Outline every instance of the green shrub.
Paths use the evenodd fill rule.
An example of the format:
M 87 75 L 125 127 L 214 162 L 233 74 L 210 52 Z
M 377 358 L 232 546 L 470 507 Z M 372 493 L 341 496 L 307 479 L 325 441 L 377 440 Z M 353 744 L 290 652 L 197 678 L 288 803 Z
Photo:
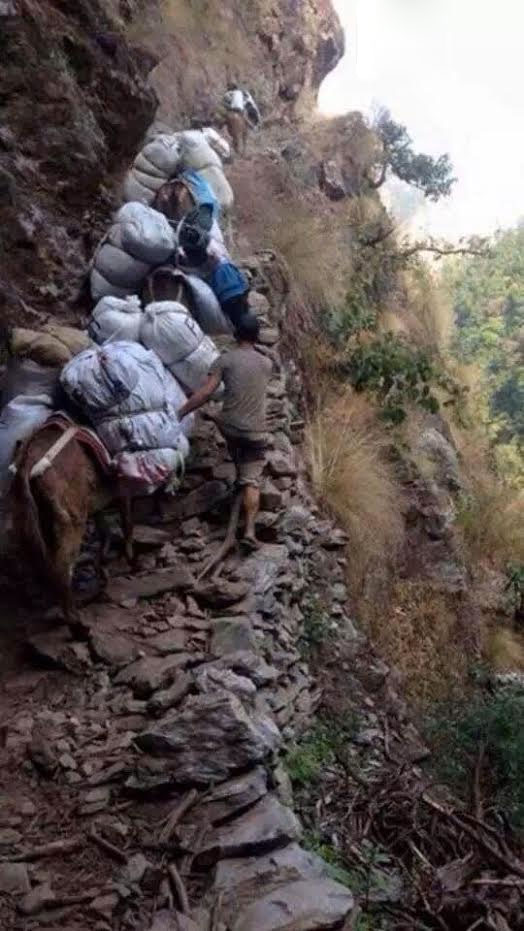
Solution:
M 435 749 L 435 767 L 439 776 L 466 800 L 471 790 L 473 775 L 479 759 L 481 763 L 481 787 L 485 792 L 485 797 L 496 812 L 504 814 L 518 830 L 524 831 L 524 781 L 521 776 L 524 771 L 524 692 L 509 687 L 494 694 L 482 693 L 464 704 L 443 706 L 428 724 L 428 735 Z
M 383 405 L 383 416 L 394 423 L 401 423 L 406 417 L 405 405 L 410 401 L 433 413 L 439 410 L 439 403 L 432 391 L 433 384 L 447 385 L 447 380 L 424 351 L 413 347 L 401 337 L 389 333 L 377 337 L 370 342 L 358 345 L 346 358 L 336 363 L 337 370 L 339 375 L 348 377 L 357 391 L 368 390 L 374 392 Z
M 298 742 L 294 743 L 290 748 L 285 758 L 284 763 L 291 780 L 296 786 L 303 787 L 316 784 L 327 766 L 334 766 L 343 755 L 345 746 L 357 729 L 357 721 L 349 715 L 342 718 L 332 718 L 328 721 L 320 719 L 316 725 Z
M 303 607 L 303 623 L 301 632 L 298 643 L 298 647 L 305 660 L 308 659 L 316 648 L 318 648 L 325 641 L 333 637 L 333 631 L 328 613 L 324 610 L 317 596 L 308 600 Z

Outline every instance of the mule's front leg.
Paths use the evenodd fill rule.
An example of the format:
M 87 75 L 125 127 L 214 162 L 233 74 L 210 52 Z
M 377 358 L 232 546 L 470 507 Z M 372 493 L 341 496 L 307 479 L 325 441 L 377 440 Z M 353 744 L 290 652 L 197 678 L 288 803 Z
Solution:
M 133 537 L 132 502 L 130 494 L 122 494 L 119 499 L 120 510 L 124 542 L 124 549 L 125 555 L 131 567 L 133 567 L 135 558 L 134 554 Z

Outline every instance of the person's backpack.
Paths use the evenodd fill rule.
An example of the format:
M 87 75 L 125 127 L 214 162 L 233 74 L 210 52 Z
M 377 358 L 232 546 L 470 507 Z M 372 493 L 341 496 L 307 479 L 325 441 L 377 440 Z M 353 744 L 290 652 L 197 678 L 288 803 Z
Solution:
M 178 245 L 186 251 L 191 251 L 197 249 L 200 251 L 207 250 L 210 239 L 210 235 L 213 219 L 213 209 L 212 205 L 206 203 L 200 205 L 187 213 L 181 222 L 178 229 Z

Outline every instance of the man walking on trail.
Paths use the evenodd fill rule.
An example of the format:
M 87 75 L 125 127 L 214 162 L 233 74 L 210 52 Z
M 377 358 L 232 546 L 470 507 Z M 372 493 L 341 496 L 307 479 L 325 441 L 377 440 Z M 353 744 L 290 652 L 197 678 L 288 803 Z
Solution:
M 217 421 L 226 442 L 236 469 L 237 484 L 242 491 L 245 516 L 245 528 L 243 541 L 247 549 L 252 550 L 258 547 L 255 530 L 255 525 L 260 503 L 260 482 L 264 466 L 267 443 L 266 404 L 267 387 L 272 373 L 272 362 L 255 348 L 259 335 L 259 322 L 251 312 L 241 318 L 235 333 L 237 344 L 235 348 L 222 354 L 213 364 L 205 383 L 178 411 L 179 419 L 206 404 L 223 380 L 224 390 L 222 411 Z
M 225 120 L 235 151 L 241 155 L 245 155 L 246 151 L 248 129 L 258 127 L 260 123 L 260 113 L 251 94 L 233 83 L 228 85 L 228 90 L 224 96 Z

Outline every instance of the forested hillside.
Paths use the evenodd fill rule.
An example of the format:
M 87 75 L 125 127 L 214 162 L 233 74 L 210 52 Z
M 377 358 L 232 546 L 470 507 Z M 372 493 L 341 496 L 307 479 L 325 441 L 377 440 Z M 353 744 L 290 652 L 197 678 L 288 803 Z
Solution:
M 477 402 L 477 407 L 489 432 L 498 462 L 506 476 L 523 483 L 524 406 L 524 222 L 515 229 L 498 232 L 486 257 L 470 256 L 450 261 L 443 274 L 443 283 L 452 304 L 456 325 L 455 352 L 462 361 L 476 367 L 469 380 Z

